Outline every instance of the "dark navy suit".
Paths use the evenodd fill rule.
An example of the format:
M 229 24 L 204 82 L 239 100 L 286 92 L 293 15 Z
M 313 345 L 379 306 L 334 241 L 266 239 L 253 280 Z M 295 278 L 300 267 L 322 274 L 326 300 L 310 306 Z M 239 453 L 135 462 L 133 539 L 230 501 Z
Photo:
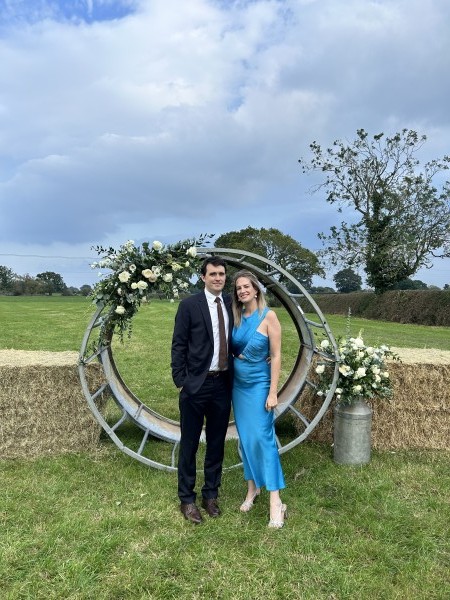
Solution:
M 196 454 L 205 417 L 206 450 L 204 468 L 205 481 L 201 491 L 204 499 L 217 498 L 221 480 L 224 445 L 231 407 L 231 369 L 233 361 L 229 360 L 230 369 L 215 377 L 211 376 L 209 372 L 214 351 L 213 331 L 209 307 L 204 291 L 182 300 L 177 311 L 172 342 L 172 376 L 176 387 L 182 388 L 179 399 L 181 435 L 178 468 L 178 494 L 181 502 L 188 504 L 196 501 L 195 485 L 196 477 Z M 230 296 L 223 294 L 223 301 L 229 317 L 229 327 L 228 338 L 230 341 L 233 322 Z

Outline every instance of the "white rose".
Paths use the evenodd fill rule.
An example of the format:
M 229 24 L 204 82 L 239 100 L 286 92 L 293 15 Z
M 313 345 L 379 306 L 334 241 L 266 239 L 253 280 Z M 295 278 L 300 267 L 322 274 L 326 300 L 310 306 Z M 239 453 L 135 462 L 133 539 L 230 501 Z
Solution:
M 137 284 L 137 288 L 141 290 L 143 290 L 147 288 L 148 287 L 148 283 L 142 280 L 140 280 Z
M 129 282 L 128 281 L 131 275 L 130 274 L 128 271 L 122 271 L 118 276 L 119 281 L 120 281 L 123 283 Z
M 369 356 L 373 355 L 374 353 L 374 348 L 369 346 L 369 347 L 366 348 L 366 351 Z
M 373 374 L 378 375 L 380 373 L 380 369 L 377 365 L 373 365 L 371 368 L 372 373 L 375 373 Z
M 134 245 L 134 240 L 128 240 L 124 245 L 124 246 L 129 247 L 135 246 Z
M 131 285 L 131 289 L 133 289 L 134 290 L 138 288 L 138 284 L 135 282 L 134 281 Z
M 364 342 L 362 338 L 358 337 L 353 340 L 355 345 L 357 348 L 361 348 L 364 347 Z
M 163 281 L 167 282 L 171 282 L 173 278 L 173 275 L 170 273 L 168 273 L 163 276 Z
M 342 394 L 342 390 L 343 392 L 342 388 L 336 388 L 335 393 L 339 395 Z
M 134 273 L 136 269 L 136 265 L 132 264 L 129 267 L 130 272 L 133 273 Z
M 195 257 L 197 255 L 197 251 L 195 247 L 193 246 L 186 251 L 186 254 L 191 257 Z
M 320 345 L 322 349 L 324 349 L 328 348 L 330 344 L 329 340 L 325 339 L 321 341 Z
M 182 266 L 177 263 L 173 262 L 175 263 L 172 263 L 171 267 L 173 271 L 177 271 L 182 269 Z
M 160 251 L 162 249 L 163 245 L 160 241 L 155 240 L 152 245 L 153 247 L 156 251 Z
M 381 376 L 386 379 L 390 378 L 389 377 L 389 372 L 387 371 L 385 371 L 381 373 Z
M 359 367 L 356 372 L 355 375 L 355 379 L 358 379 L 364 377 L 366 374 L 366 369 L 363 367 Z
M 377 383 L 381 382 L 381 378 L 378 374 L 376 375 L 375 376 L 375 380 Z
M 190 266 L 190 262 L 188 261 L 185 262 L 185 267 L 189 267 Z
M 120 295 L 122 295 L 122 289 L 119 287 L 117 290 L 117 294 Z
M 349 366 L 344 364 L 345 365 L 340 365 L 339 370 L 340 373 L 344 376 L 348 376 L 349 372 L 350 374 L 351 369 Z
M 353 392 L 357 394 L 361 392 L 362 391 L 362 387 L 361 385 L 360 385 L 353 386 Z
M 142 275 L 146 278 L 151 282 L 155 282 L 157 278 L 157 275 L 150 269 L 146 269 L 142 271 Z
M 125 308 L 122 306 L 120 305 L 116 307 L 115 312 L 116 313 L 120 315 L 124 314 L 125 312 Z
M 318 365 L 315 370 L 317 374 L 323 374 L 325 370 L 325 365 Z

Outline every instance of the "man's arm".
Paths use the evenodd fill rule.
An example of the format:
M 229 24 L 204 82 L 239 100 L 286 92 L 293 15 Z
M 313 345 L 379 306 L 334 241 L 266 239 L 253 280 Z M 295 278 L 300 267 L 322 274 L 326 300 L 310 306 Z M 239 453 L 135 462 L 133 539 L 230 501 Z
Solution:
M 171 361 L 172 377 L 177 389 L 183 386 L 186 375 L 187 365 L 187 355 L 189 342 L 190 326 L 190 314 L 185 304 L 181 301 L 176 316 L 172 341 L 171 356 Z

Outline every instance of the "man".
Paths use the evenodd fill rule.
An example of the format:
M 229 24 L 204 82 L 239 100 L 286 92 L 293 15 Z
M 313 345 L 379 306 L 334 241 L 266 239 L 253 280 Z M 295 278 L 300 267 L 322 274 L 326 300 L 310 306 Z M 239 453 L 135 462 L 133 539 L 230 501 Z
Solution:
M 230 296 L 222 294 L 226 278 L 226 263 L 221 257 L 212 256 L 205 259 L 201 268 L 201 278 L 204 283 L 204 291 L 182 300 L 177 311 L 172 342 L 172 378 L 180 393 L 179 398 L 181 434 L 179 450 L 178 475 L 178 491 L 181 512 L 188 521 L 197 524 L 202 523 L 202 516 L 196 504 L 196 455 L 204 421 L 206 418 L 206 451 L 204 463 L 204 484 L 202 488 L 202 506 L 211 518 L 221 515 L 217 499 L 221 481 L 224 446 L 231 406 L 231 361 L 229 357 L 228 347 L 233 323 Z

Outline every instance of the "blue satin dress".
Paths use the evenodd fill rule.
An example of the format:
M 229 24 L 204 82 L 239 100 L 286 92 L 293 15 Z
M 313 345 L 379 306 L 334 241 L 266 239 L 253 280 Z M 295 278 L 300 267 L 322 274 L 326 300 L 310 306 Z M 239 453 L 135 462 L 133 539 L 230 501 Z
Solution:
M 269 338 L 256 330 L 270 309 L 266 308 L 260 315 L 257 309 L 248 317 L 243 317 L 239 327 L 234 327 L 232 335 L 232 350 L 234 357 L 234 379 L 232 397 L 234 416 L 240 440 L 245 480 L 253 480 L 258 488 L 264 486 L 271 492 L 285 488 L 285 482 L 275 439 L 274 420 L 274 412 L 264 409 L 270 386 L 270 364 L 266 361 L 269 354 Z M 243 359 L 236 358 L 243 354 Z

